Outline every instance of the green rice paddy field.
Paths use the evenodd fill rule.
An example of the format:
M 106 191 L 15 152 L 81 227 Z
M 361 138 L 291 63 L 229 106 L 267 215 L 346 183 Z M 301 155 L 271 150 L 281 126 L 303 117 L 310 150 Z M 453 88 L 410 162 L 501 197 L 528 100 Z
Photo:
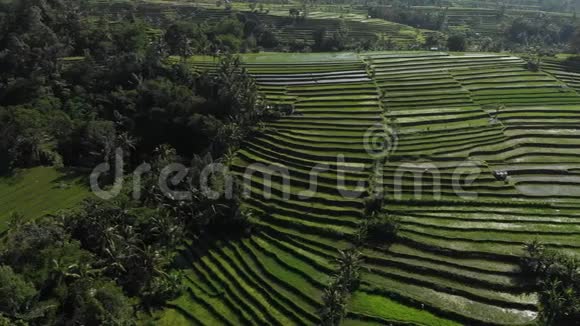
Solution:
M 389 246 L 363 247 L 364 263 L 361 287 L 351 296 L 344 325 L 533 325 L 539 309 L 537 296 L 518 276 L 523 244 L 537 238 L 552 248 L 576 255 L 580 254 L 580 94 L 580 68 L 556 59 L 547 60 L 540 72 L 527 71 L 521 58 L 497 54 L 460 54 L 408 52 L 374 53 L 296 54 L 261 53 L 243 56 L 244 65 L 254 77 L 264 98 L 271 104 L 290 104 L 295 112 L 268 124 L 267 132 L 250 139 L 237 154 L 230 170 L 249 181 L 250 196 L 242 204 L 261 213 L 252 220 L 258 227 L 253 235 L 235 242 L 216 242 L 209 250 L 188 246 L 182 253 L 186 291 L 154 318 L 157 325 L 311 325 L 319 323 L 317 312 L 321 305 L 321 294 L 336 266 L 337 249 L 347 248 L 363 217 L 363 197 L 347 198 L 340 192 L 368 182 L 376 160 L 364 149 L 367 130 L 379 124 L 396 130 L 397 144 L 381 168 L 386 201 L 382 211 L 400 218 L 401 227 L 397 241 Z M 89 192 L 82 179 L 73 173 L 40 166 L 0 178 L 0 232 L 6 231 L 11 213 L 18 212 L 33 218 L 78 204 Z M 290 198 L 282 196 L 284 178 L 273 176 L 271 197 L 265 198 L 261 173 L 244 176 L 247 166 L 254 164 L 285 166 L 290 174 Z M 318 189 L 309 200 L 298 196 L 309 188 L 310 171 L 320 163 L 329 167 L 318 175 Z M 209 71 L 216 63 L 212 57 L 192 57 L 189 63 L 194 70 Z M 506 173 L 507 178 L 497 178 L 498 172 Z M 339 176 L 346 182 L 337 185 Z
M 292 104 L 295 113 L 268 124 L 268 131 L 246 142 L 230 169 L 242 177 L 246 168 L 253 163 L 285 165 L 290 173 L 291 197 L 282 196 L 283 177 L 272 177 L 272 196 L 266 200 L 259 172 L 248 177 L 251 196 L 243 201 L 245 206 L 260 212 L 253 222 L 260 227 L 254 235 L 239 241 L 216 244 L 207 251 L 192 247 L 184 251 L 181 259 L 186 262 L 187 292 L 157 317 L 158 324 L 245 325 L 319 324 L 317 311 L 321 306 L 321 293 L 334 269 L 338 248 L 347 248 L 363 217 L 363 198 L 344 198 L 340 191 L 368 181 L 375 161 L 364 148 L 364 135 L 369 127 L 387 124 L 396 130 L 398 143 L 382 167 L 386 203 L 382 210 L 401 219 L 399 239 L 391 246 L 365 247 L 362 285 L 350 299 L 345 325 L 459 325 L 532 325 L 538 313 L 538 295 L 529 292 L 530 285 L 518 279 L 518 264 L 524 243 L 538 238 L 548 246 L 573 254 L 580 254 L 580 96 L 577 92 L 580 74 L 555 61 L 540 72 L 527 71 L 521 58 L 504 55 L 480 54 L 406 53 L 328 54 L 264 54 L 244 56 L 245 66 L 256 80 L 264 97 L 271 103 Z M 309 171 L 322 162 L 330 167 L 318 175 L 318 191 L 308 200 L 297 195 L 308 189 Z M 212 59 L 191 58 L 192 69 L 211 70 Z M 474 176 L 456 188 L 459 175 Z M 417 174 L 422 179 L 420 192 L 415 187 Z M 337 186 L 337 176 L 344 176 L 345 184 Z M 497 177 L 499 171 L 507 175 L 506 179 Z

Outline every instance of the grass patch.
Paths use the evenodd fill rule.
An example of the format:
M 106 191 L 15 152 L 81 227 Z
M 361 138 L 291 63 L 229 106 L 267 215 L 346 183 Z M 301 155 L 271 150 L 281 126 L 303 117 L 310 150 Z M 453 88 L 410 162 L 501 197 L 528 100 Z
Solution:
M 385 297 L 366 293 L 358 291 L 354 294 L 351 299 L 349 311 L 382 318 L 393 321 L 410 322 L 420 325 L 425 325 L 453 326 L 461 324 L 438 317 L 428 312 L 403 305 Z
M 90 196 L 90 191 L 84 178 L 79 174 L 69 170 L 61 170 L 50 167 L 37 167 L 29 169 L 21 170 L 16 171 L 13 175 L 9 176 L 0 177 L 0 232 L 6 231 L 11 214 L 17 212 L 29 219 L 37 218 L 43 215 L 57 212 L 58 210 L 72 207 L 84 199 Z

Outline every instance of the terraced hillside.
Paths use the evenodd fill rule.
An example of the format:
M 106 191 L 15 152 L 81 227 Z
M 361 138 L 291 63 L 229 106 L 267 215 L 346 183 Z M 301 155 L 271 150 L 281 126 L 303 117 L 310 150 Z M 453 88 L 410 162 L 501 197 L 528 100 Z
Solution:
M 167 1 L 148 0 L 136 3 L 124 0 L 108 1 L 98 0 L 90 2 L 89 7 L 96 8 L 95 14 L 109 13 L 113 15 L 134 8 L 138 14 L 156 20 L 171 19 L 179 15 L 200 23 L 214 24 L 224 17 L 243 12 L 249 18 L 264 22 L 282 43 L 304 42 L 307 46 L 314 43 L 312 35 L 315 31 L 324 28 L 330 36 L 337 31 L 342 22 L 350 32 L 350 36 L 359 40 L 372 40 L 381 37 L 391 40 L 395 45 L 405 48 L 415 48 L 423 44 L 426 37 L 431 31 L 370 17 L 366 3 L 351 5 L 309 3 L 305 20 L 296 20 L 289 15 L 289 10 L 301 8 L 301 3 L 290 1 L 282 3 L 275 1 L 237 1 L 228 3 L 228 10 L 221 4 L 216 6 L 216 1 L 206 0 L 198 0 L 194 2 L 186 2 L 177 0 Z M 467 28 L 481 36 L 495 37 L 505 29 L 504 24 L 517 17 L 536 17 L 540 15 L 546 15 L 561 19 L 572 18 L 574 10 L 580 10 L 579 4 L 572 3 L 570 7 L 575 9 L 555 11 L 547 4 L 543 5 L 540 0 L 508 0 L 499 2 L 495 0 L 457 0 L 439 1 L 436 6 L 431 0 L 413 1 L 410 10 L 432 14 L 437 13 L 444 15 L 443 30 L 462 31 Z
M 188 293 L 172 303 L 163 321 L 199 324 L 258 325 L 318 324 L 317 310 L 321 307 L 321 293 L 335 269 L 336 250 L 351 247 L 354 234 L 364 218 L 363 203 L 376 159 L 365 148 L 365 133 L 378 125 L 394 129 L 398 142 L 382 165 L 386 202 L 384 212 L 400 218 L 401 227 L 395 244 L 363 247 L 364 265 L 361 287 L 351 296 L 345 325 L 409 324 L 422 325 L 490 324 L 503 325 L 524 325 L 532 323 L 538 312 L 537 295 L 529 292 L 530 284 L 518 276 L 523 243 L 540 238 L 547 246 L 580 255 L 580 177 L 579 131 L 580 97 L 570 85 L 577 79 L 560 79 L 556 73 L 526 71 L 520 58 L 498 55 L 475 55 L 453 56 L 443 53 L 376 53 L 356 55 L 355 54 L 255 55 L 244 57 L 245 64 L 269 102 L 291 105 L 294 113 L 269 124 L 267 131 L 249 141 L 239 152 L 231 170 L 246 181 L 250 195 L 243 203 L 258 212 L 252 221 L 257 227 L 253 235 L 235 242 L 217 242 L 208 248 L 190 248 L 184 252 Z M 209 59 L 192 60 L 197 70 L 211 66 Z M 264 188 L 264 176 L 272 173 L 271 192 Z M 318 185 L 315 193 L 309 186 L 314 174 Z
M 162 2 L 146 1 L 134 5 L 138 14 L 151 20 L 161 22 L 179 16 L 185 17 L 197 23 L 216 24 L 222 19 L 240 13 L 250 19 L 264 23 L 280 42 L 286 44 L 301 42 L 312 47 L 314 40 L 313 33 L 319 30 L 324 30 L 328 36 L 338 32 L 342 24 L 348 32 L 348 37 L 361 41 L 373 42 L 380 37 L 391 40 L 394 45 L 404 46 L 423 43 L 424 36 L 422 31 L 411 27 L 379 19 L 368 18 L 366 14 L 359 12 L 347 13 L 318 11 L 314 8 L 308 14 L 307 18 L 297 20 L 289 16 L 289 8 L 295 8 L 295 5 L 282 5 L 266 4 L 267 9 L 261 12 L 251 11 L 246 3 L 234 3 L 232 10 L 227 10 L 223 8 L 216 8 L 215 2 L 209 3 L 202 2 L 194 4 L 176 1 L 166 1 Z M 121 12 L 134 4 L 120 1 L 113 2 L 97 1 L 92 5 L 96 14 L 113 14 Z
M 445 14 L 444 26 L 452 31 L 456 30 L 460 31 L 468 28 L 481 36 L 488 36 L 493 37 L 502 32 L 505 26 L 502 26 L 512 18 L 521 17 L 535 17 L 539 15 L 546 15 L 555 17 L 559 19 L 572 18 L 572 12 L 549 12 L 543 11 L 541 7 L 537 5 L 538 1 L 520 2 L 522 3 L 505 1 L 500 4 L 496 1 L 455 1 L 448 7 L 443 5 L 438 7 L 430 5 L 420 6 L 414 6 L 412 9 L 428 13 L 437 12 Z

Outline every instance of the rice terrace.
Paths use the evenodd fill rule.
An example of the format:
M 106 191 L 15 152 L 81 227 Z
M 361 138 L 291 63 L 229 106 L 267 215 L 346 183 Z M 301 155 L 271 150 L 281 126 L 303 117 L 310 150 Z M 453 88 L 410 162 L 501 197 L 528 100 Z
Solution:
M 564 0 L 262 1 L 140 1 L 0 0 L 0 321 L 0 325 L 559 325 L 580 325 L 580 24 L 576 17 L 577 2 Z

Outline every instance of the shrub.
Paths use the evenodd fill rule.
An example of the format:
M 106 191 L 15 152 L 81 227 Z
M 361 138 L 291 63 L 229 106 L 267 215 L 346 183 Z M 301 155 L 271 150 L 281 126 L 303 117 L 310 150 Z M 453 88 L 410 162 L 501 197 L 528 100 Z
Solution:
M 540 314 L 539 318 L 542 325 L 580 325 L 580 265 L 577 258 L 563 254 L 553 250 L 547 250 L 539 241 L 535 240 L 525 245 L 525 249 L 526 255 L 523 260 L 522 271 L 535 277 L 539 288 Z
M 276 36 L 271 30 L 267 29 L 262 33 L 260 34 L 258 42 L 261 46 L 263 46 L 267 48 L 272 48 L 276 47 L 279 43 L 279 41 Z
M 144 304 L 149 307 L 160 307 L 166 302 L 176 298 L 180 295 L 183 290 L 182 279 L 181 274 L 172 273 L 154 277 L 143 293 L 142 295 Z
M 565 62 L 569 64 L 579 64 L 580 62 L 580 55 L 573 55 L 575 56 L 571 56 L 566 59 Z
M 336 259 L 339 264 L 339 268 L 338 272 L 335 277 L 340 283 L 344 287 L 345 291 L 353 292 L 357 289 L 360 284 L 360 269 L 362 261 L 361 254 L 359 251 L 353 248 L 345 250 L 339 250 L 339 257 Z
M 380 193 L 379 194 L 375 194 L 365 198 L 364 203 L 364 212 L 366 217 L 370 218 L 379 214 L 383 206 L 384 202 L 384 194 Z
M 322 296 L 323 306 L 320 312 L 321 325 L 326 326 L 336 326 L 340 324 L 342 320 L 346 315 L 346 303 L 348 295 L 345 291 L 343 291 L 342 287 L 335 279 L 324 291 Z
M 217 38 L 222 46 L 229 51 L 233 52 L 237 52 L 241 46 L 242 40 L 234 35 L 230 34 L 225 34 L 223 35 L 219 35 Z
M 389 214 L 385 214 L 371 219 L 368 223 L 367 230 L 367 239 L 368 241 L 385 243 L 393 241 L 396 237 L 400 227 L 399 218 Z
M 454 51 L 461 52 L 465 51 L 467 47 L 467 41 L 465 36 L 460 34 L 457 34 L 450 36 L 447 41 L 447 46 L 450 51 Z
M 14 315 L 27 310 L 28 307 L 33 298 L 36 294 L 36 290 L 31 283 L 26 282 L 21 275 L 17 274 L 8 266 L 0 266 L 0 312 L 5 313 L 8 315 Z
M 112 282 L 95 282 L 91 280 L 84 280 L 80 279 L 70 289 L 66 314 L 71 316 L 69 320 L 70 324 L 91 325 L 117 325 L 121 326 L 133 324 L 133 313 L 128 299 L 124 294 L 122 290 Z

